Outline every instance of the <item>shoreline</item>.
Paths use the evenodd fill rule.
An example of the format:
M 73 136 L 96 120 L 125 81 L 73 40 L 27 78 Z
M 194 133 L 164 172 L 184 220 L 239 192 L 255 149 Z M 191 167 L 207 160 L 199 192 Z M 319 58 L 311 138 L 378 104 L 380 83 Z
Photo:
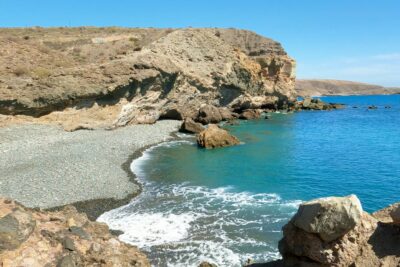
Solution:
M 133 159 L 140 157 L 146 149 L 160 143 L 177 139 L 176 133 L 181 121 L 162 121 L 152 125 L 136 125 L 120 128 L 110 131 L 103 130 L 66 132 L 58 128 L 45 125 L 22 125 L 0 129 L 0 168 L 4 170 L 3 174 L 0 178 L 0 195 L 11 198 L 28 207 L 49 210 L 58 210 L 67 205 L 73 205 L 80 211 L 86 213 L 90 219 L 94 220 L 104 212 L 121 206 L 127 203 L 141 192 L 141 185 L 136 180 L 136 176 L 130 171 L 130 165 Z M 61 159 L 67 156 L 71 159 L 67 163 Z M 37 162 L 26 167 L 33 159 Z

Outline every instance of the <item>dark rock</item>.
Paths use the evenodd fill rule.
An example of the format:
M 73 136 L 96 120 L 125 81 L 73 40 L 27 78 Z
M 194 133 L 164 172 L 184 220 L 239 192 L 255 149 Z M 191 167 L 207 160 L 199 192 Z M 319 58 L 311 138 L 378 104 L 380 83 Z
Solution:
M 369 110 L 373 110 L 377 109 L 377 106 L 373 105 L 369 106 L 368 107 Z
M 208 128 L 203 131 L 198 135 L 197 142 L 199 146 L 207 148 L 213 148 L 230 146 L 239 144 L 240 142 L 236 137 L 228 133 L 226 130 L 222 129 L 216 125 L 215 124 L 211 124 Z
M 76 266 L 75 261 L 73 256 L 68 254 L 68 255 L 65 256 L 60 259 L 57 264 L 57 267 L 74 267 Z
M 161 114 L 159 119 L 163 119 L 178 120 L 183 120 L 183 116 L 180 110 L 176 109 L 177 108 L 173 108 L 168 110 Z
M 8 214 L 0 219 L 0 252 L 3 250 L 12 250 L 17 248 L 26 240 L 27 240 L 34 229 L 36 224 L 32 217 L 30 213 L 25 211 L 21 209 L 18 209 Z
M 179 131 L 181 132 L 188 133 L 199 133 L 205 129 L 201 123 L 194 122 L 191 118 L 186 118 L 182 124 Z
M 239 119 L 248 120 L 256 119 L 260 118 L 261 114 L 261 112 L 257 110 L 251 109 L 247 109 L 249 110 L 245 110 L 240 114 Z
M 217 267 L 217 265 L 215 264 L 213 264 L 205 261 L 201 263 L 198 267 Z
M 62 244 L 64 248 L 65 249 L 70 251 L 74 251 L 75 250 L 75 246 L 74 242 L 71 238 L 67 237 L 65 237 L 62 242 Z
M 80 237 L 80 238 L 88 240 L 90 239 L 90 235 L 81 227 L 73 226 L 69 228 L 70 232 L 75 235 Z
M 199 110 L 197 118 L 197 121 L 203 124 L 216 123 L 218 123 L 222 121 L 222 117 L 220 111 L 217 107 L 210 105 L 206 105 L 202 107 Z

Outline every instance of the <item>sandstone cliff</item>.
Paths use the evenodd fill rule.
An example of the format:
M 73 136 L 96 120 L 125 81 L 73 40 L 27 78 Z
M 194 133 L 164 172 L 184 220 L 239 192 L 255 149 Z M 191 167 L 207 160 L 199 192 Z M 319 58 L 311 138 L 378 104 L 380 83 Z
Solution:
M 121 126 L 130 123 L 152 123 L 171 108 L 179 108 L 184 117 L 193 117 L 202 104 L 231 107 L 240 109 L 244 103 L 256 103 L 257 107 L 278 107 L 295 99 L 296 94 L 294 90 L 295 74 L 295 61 L 288 56 L 279 43 L 249 31 L 232 29 L 165 29 L 69 28 L 51 29 L 33 28 L 29 29 L 0 29 L 0 56 L 5 64 L 0 64 L 0 114 L 20 116 L 2 116 L 0 120 L 4 123 L 15 121 L 24 121 L 60 123 L 66 128 L 73 129 L 81 127 L 88 128 Z
M 341 95 L 362 95 L 385 94 L 400 94 L 400 88 L 389 88 L 377 85 L 362 83 L 358 82 L 335 80 L 296 80 L 296 90 L 299 96 L 318 96 Z

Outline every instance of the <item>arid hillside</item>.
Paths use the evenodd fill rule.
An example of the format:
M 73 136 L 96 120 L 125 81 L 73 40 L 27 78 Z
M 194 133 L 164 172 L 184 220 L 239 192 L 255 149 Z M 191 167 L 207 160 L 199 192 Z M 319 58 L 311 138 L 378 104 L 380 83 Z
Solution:
M 151 123 L 158 119 L 163 113 L 173 108 L 180 108 L 184 117 L 193 117 L 201 104 L 211 104 L 220 107 L 241 108 L 245 106 L 261 106 L 278 107 L 294 100 L 295 61 L 288 56 L 279 43 L 250 31 L 231 29 L 186 29 L 92 28 L 88 27 L 74 28 L 38 28 L 0 29 L 0 113 L 2 122 L 23 120 L 67 124 L 69 120 L 88 128 L 104 128 L 139 123 Z
M 363 83 L 350 81 L 334 80 L 296 80 L 296 90 L 299 96 L 317 96 L 340 95 L 361 95 L 384 94 L 393 94 L 400 93 L 400 88 L 389 88 L 377 85 Z

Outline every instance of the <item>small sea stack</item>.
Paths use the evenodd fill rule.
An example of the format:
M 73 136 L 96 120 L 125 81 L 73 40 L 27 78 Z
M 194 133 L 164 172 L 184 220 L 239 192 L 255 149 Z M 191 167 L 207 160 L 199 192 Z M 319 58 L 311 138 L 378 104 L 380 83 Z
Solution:
M 200 132 L 197 138 L 197 142 L 200 147 L 209 148 L 225 147 L 229 146 L 238 145 L 240 142 L 238 138 L 232 135 L 227 131 L 214 124 L 210 124 L 207 129 L 203 130 L 205 131 Z

